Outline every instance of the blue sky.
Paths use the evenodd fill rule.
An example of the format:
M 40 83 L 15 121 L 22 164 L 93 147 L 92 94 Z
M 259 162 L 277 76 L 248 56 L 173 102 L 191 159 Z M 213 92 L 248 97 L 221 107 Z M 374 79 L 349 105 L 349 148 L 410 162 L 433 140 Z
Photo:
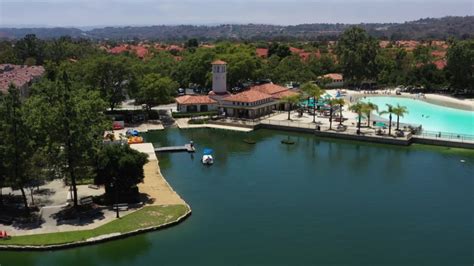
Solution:
M 77 0 L 0 0 L 0 26 L 29 26 L 33 25 L 42 26 L 95 26 L 118 25 L 203 24 L 236 23 L 260 23 L 286 25 L 306 23 L 319 23 L 402 22 L 427 17 L 440 17 L 450 15 L 457 16 L 474 15 L 474 1 L 458 0 L 327 0 L 202 0 Z

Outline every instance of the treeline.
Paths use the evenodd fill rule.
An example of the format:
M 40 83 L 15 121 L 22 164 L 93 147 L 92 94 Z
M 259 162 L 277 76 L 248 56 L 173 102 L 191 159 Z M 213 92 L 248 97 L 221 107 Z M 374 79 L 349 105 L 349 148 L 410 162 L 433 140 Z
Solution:
M 474 33 L 474 16 L 460 17 L 429 18 L 403 23 L 379 23 L 349 24 L 305 24 L 290 26 L 269 25 L 259 24 L 233 25 L 203 26 L 186 25 L 170 26 L 166 25 L 135 27 L 111 27 L 99 28 L 88 31 L 72 28 L 0 28 L 0 38 L 20 39 L 29 34 L 34 34 L 43 39 L 56 38 L 66 35 L 76 38 L 85 38 L 97 40 L 111 39 L 116 40 L 134 40 L 184 41 L 190 38 L 195 38 L 201 41 L 232 40 L 264 41 L 315 40 L 336 40 L 340 34 L 349 28 L 355 26 L 365 29 L 372 36 L 383 39 L 398 40 L 412 39 L 417 40 L 445 40 L 451 37 L 461 39 L 466 39 L 472 37 Z
M 59 71 L 67 70 L 71 77 L 91 88 L 99 89 L 101 95 L 111 109 L 123 100 L 127 94 L 150 108 L 155 105 L 172 101 L 178 87 L 192 87 L 211 88 L 211 76 L 210 65 L 213 60 L 220 59 L 228 62 L 228 81 L 230 88 L 238 86 L 242 87 L 252 81 L 269 79 L 276 83 L 284 84 L 291 81 L 302 83 L 316 80 L 319 76 L 329 73 L 342 72 L 347 85 L 356 87 L 365 82 L 376 83 L 381 86 L 411 85 L 424 87 L 429 90 L 445 89 L 445 92 L 472 93 L 473 87 L 472 67 L 474 59 L 473 39 L 465 40 L 450 40 L 446 55 L 443 59 L 433 56 L 433 52 L 440 48 L 426 43 L 420 44 L 411 51 L 392 45 L 381 48 L 378 40 L 359 27 L 354 27 L 345 31 L 334 45 L 327 42 L 265 42 L 245 43 L 218 42 L 213 48 L 199 47 L 197 39 L 187 40 L 184 51 L 158 51 L 150 45 L 149 54 L 145 59 L 141 60 L 131 52 L 115 55 L 108 54 L 96 44 L 83 40 L 75 40 L 67 37 L 46 41 L 31 35 L 15 42 L 0 42 L 0 63 L 41 64 L 45 66 L 48 79 L 54 79 Z M 291 52 L 289 47 L 294 47 L 304 50 L 309 56 L 305 58 Z M 256 48 L 268 48 L 268 57 L 263 58 L 256 55 Z M 441 66 L 434 64 L 442 62 Z

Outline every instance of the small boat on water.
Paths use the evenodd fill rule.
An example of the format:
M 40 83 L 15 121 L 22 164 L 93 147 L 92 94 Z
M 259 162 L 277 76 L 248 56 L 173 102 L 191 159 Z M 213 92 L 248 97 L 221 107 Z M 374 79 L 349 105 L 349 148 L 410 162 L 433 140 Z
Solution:
M 212 154 L 212 149 L 206 148 L 205 148 L 203 152 L 202 161 L 203 164 L 206 165 L 211 165 L 215 162 L 214 161 Z

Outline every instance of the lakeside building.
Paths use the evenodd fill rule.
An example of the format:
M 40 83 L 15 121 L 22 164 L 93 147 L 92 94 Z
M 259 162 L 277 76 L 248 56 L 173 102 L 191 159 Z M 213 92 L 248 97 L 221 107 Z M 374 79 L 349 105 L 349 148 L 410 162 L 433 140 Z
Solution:
M 44 66 L 32 66 L 20 65 L 4 64 L 0 64 L 0 93 L 6 94 L 11 83 L 20 91 L 20 97 L 24 98 L 28 97 L 29 93 L 29 89 L 32 83 L 36 81 L 44 75 L 45 71 Z
M 340 73 L 331 73 L 318 77 L 318 81 L 325 80 L 328 82 L 325 85 L 326 87 L 331 88 L 340 88 L 344 87 L 344 82 L 343 75 Z
M 229 117 L 244 118 L 257 118 L 269 114 L 274 110 L 287 110 L 289 106 L 280 102 L 283 97 L 298 94 L 298 92 L 276 84 L 270 83 L 253 86 L 244 91 L 232 94 L 227 91 L 227 63 L 220 60 L 212 62 L 212 73 L 213 77 L 212 90 L 208 95 L 186 95 L 175 98 L 180 112 L 198 112 L 217 110 L 222 114 Z

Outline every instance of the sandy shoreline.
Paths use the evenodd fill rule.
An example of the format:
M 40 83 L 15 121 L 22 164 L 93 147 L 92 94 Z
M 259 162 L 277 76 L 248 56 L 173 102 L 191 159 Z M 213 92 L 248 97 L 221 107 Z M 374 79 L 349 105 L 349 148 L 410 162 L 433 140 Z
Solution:
M 352 102 L 357 99 L 364 97 L 393 97 L 408 98 L 415 99 L 427 102 L 433 104 L 442 106 L 452 108 L 469 111 L 474 111 L 474 99 L 458 99 L 450 96 L 435 94 L 425 94 L 424 97 L 418 97 L 418 94 L 403 93 L 400 95 L 396 95 L 392 90 L 391 94 L 384 94 L 384 91 L 379 90 L 377 94 L 367 94 L 359 92 L 353 91 L 348 91 L 348 96 L 351 97 L 352 95 Z

